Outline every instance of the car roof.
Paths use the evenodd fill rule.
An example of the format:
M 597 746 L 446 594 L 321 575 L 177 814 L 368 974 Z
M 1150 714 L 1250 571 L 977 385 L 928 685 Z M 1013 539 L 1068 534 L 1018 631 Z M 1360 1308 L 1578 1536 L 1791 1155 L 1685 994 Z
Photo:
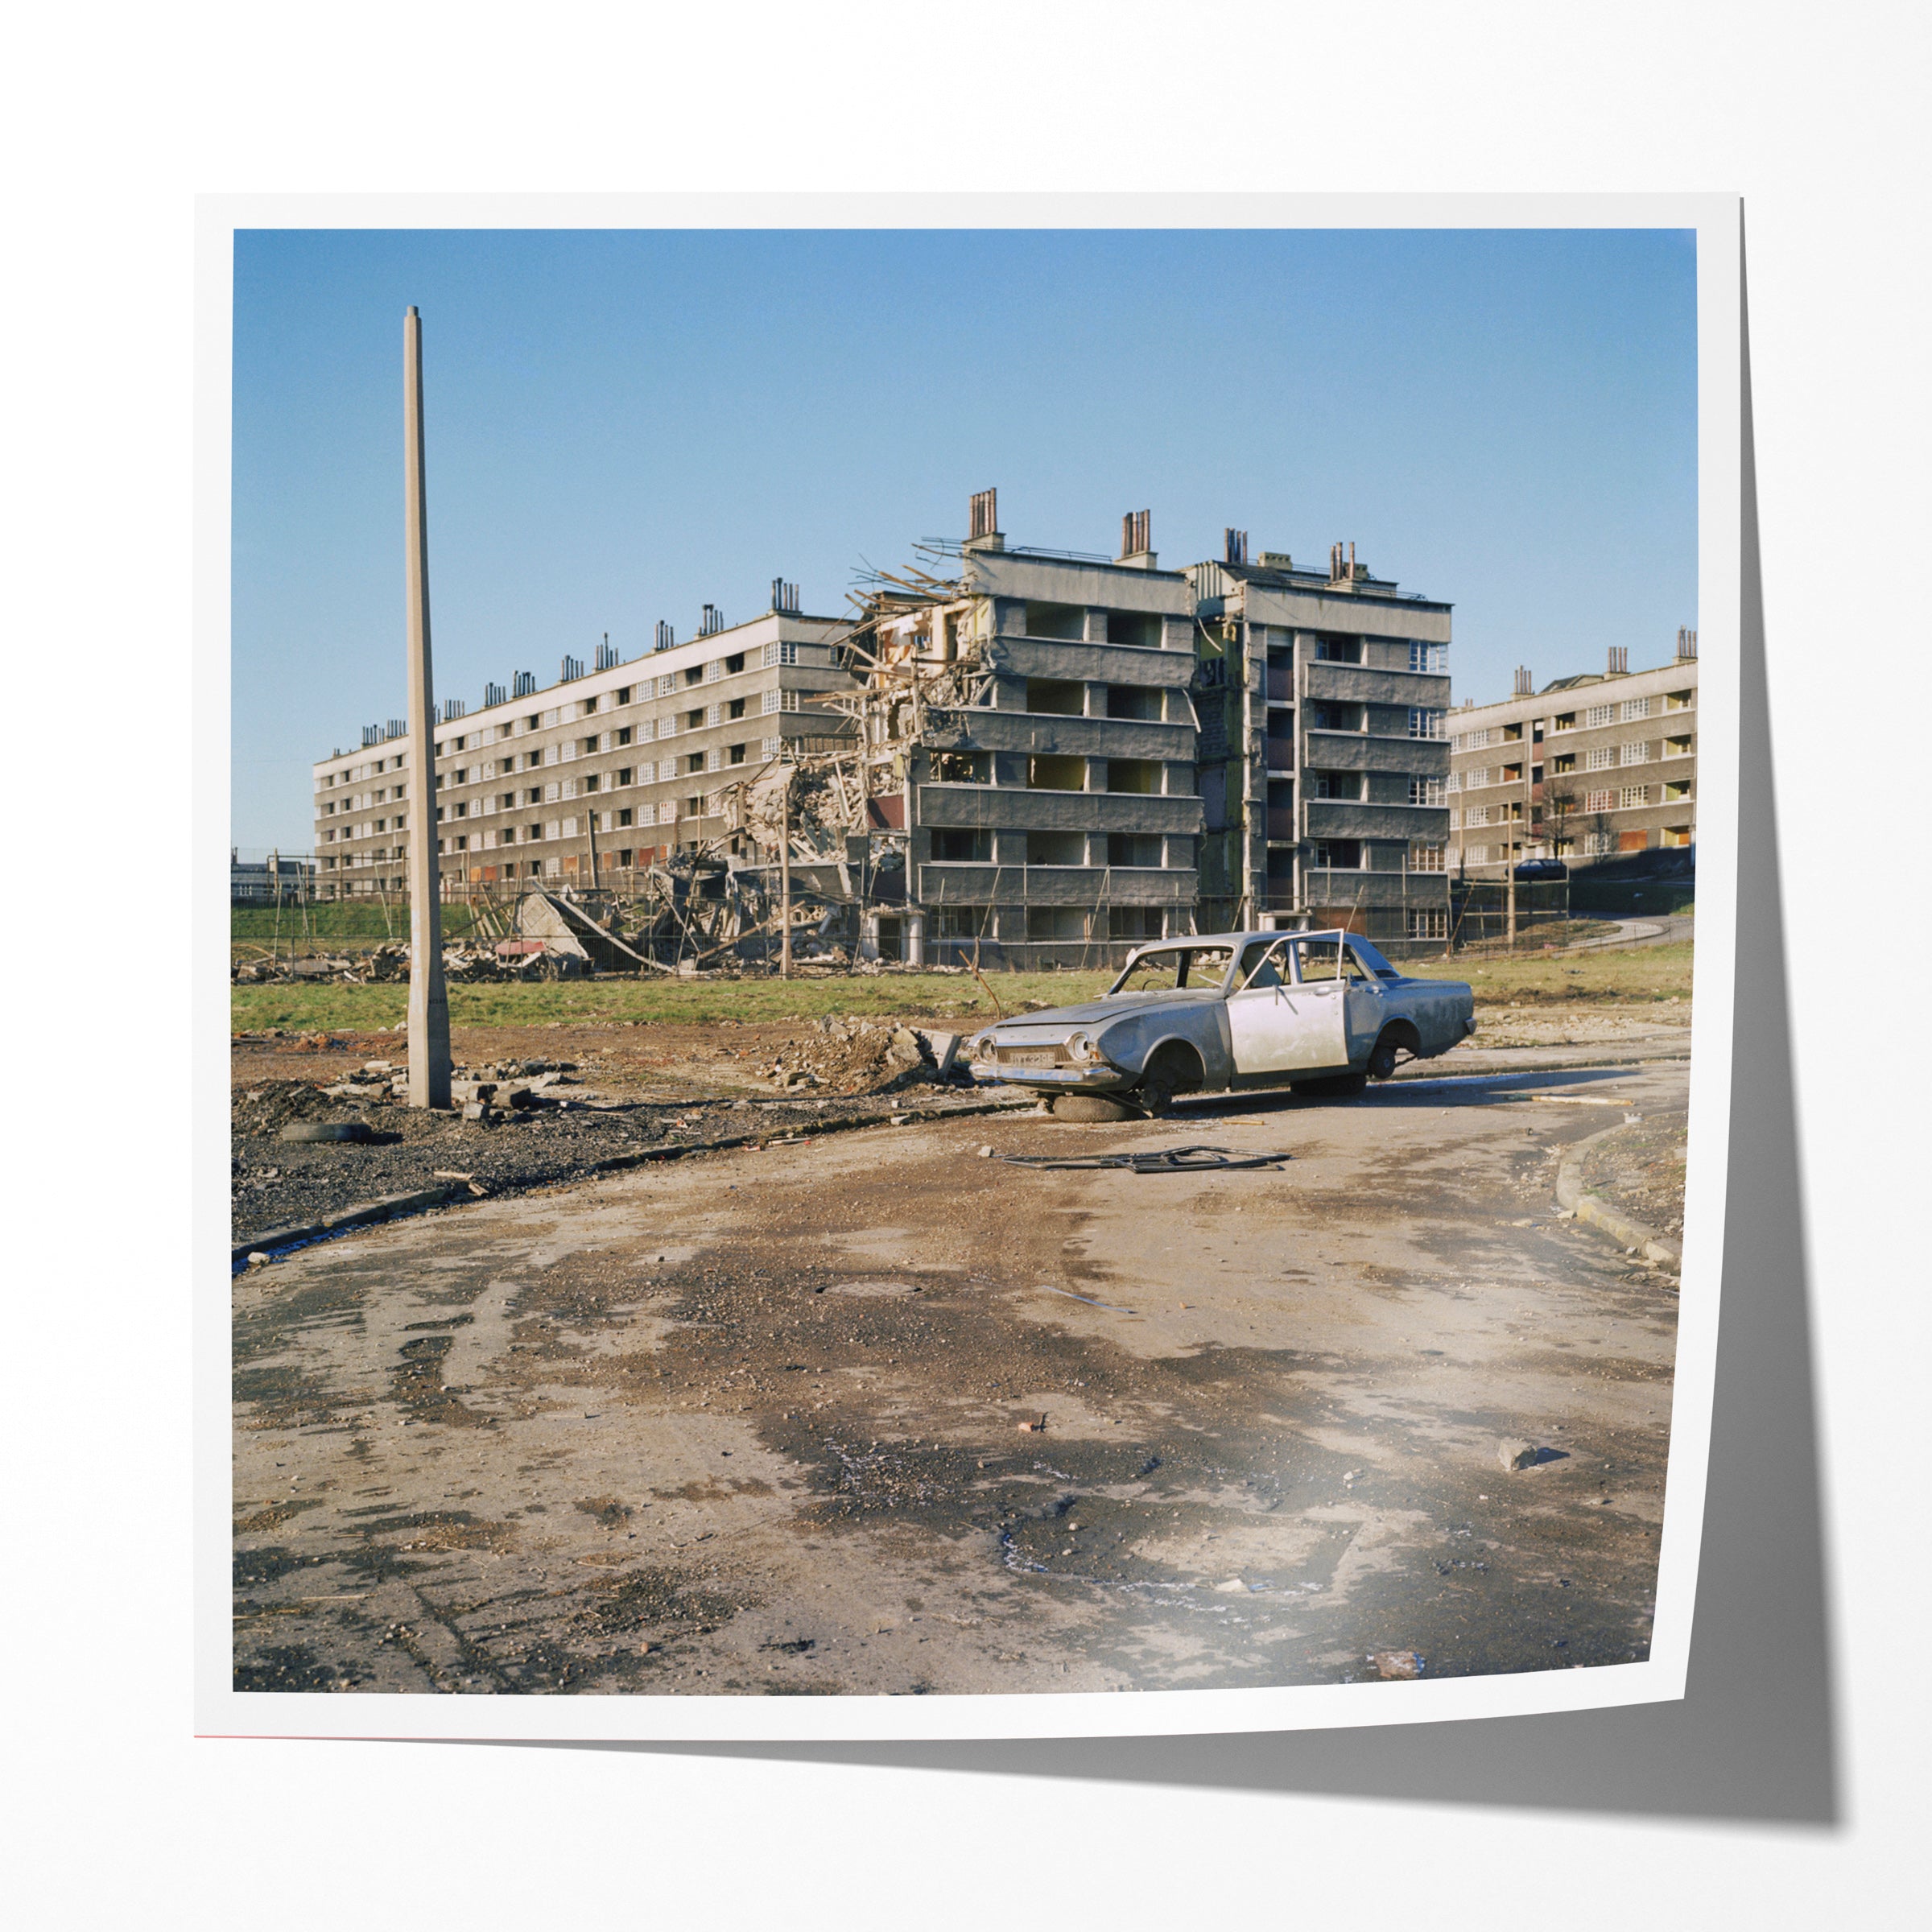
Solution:
M 1363 936 L 1338 927 L 1307 930 L 1256 930 L 1183 936 L 1149 943 L 1136 949 L 1138 952 L 1183 947 L 1197 947 L 1214 945 L 1239 946 L 1256 940 L 1270 941 L 1286 938 L 1302 939 L 1360 939 Z

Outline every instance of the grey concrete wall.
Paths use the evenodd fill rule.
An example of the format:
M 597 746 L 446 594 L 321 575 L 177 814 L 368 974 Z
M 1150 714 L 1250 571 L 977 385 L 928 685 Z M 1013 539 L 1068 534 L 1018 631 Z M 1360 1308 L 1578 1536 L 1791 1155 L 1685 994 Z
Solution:
M 1035 790 L 1020 786 L 989 786 L 927 783 L 918 790 L 918 819 L 922 828 L 984 827 L 1016 829 L 1061 829 L 1195 836 L 1203 830 L 1203 808 L 1199 797 Z
M 1192 724 L 972 708 L 933 716 L 931 728 L 933 742 L 941 747 L 1026 752 L 1029 753 L 1192 762 L 1196 737 Z
M 1017 678 L 1028 677 L 1136 686 L 1185 687 L 1192 681 L 1195 663 L 1191 652 L 1072 641 L 1045 641 L 1002 634 L 989 639 L 985 655 L 990 667 Z
M 967 553 L 963 568 L 968 593 L 1013 600 L 1054 603 L 1191 617 L 1192 592 L 1185 575 L 1121 565 L 1029 556 L 1011 551 L 977 551 Z
M 925 906 L 973 904 L 1023 904 L 1091 906 L 1096 905 L 1185 906 L 1195 900 L 1195 875 L 1191 869 L 1068 867 L 927 862 L 919 868 L 918 893 Z
M 1310 839 L 1389 839 L 1435 844 L 1445 844 L 1447 835 L 1447 808 L 1310 799 L 1305 803 L 1306 836 Z
M 1404 670 L 1379 670 L 1343 663 L 1315 660 L 1302 666 L 1304 687 L 1309 700 L 1350 702 L 1408 708 L 1411 706 L 1447 709 L 1451 699 L 1451 681 L 1448 676 L 1412 673 Z
M 1337 770 L 1391 772 L 1429 776 L 1444 776 L 1450 769 L 1451 753 L 1446 741 L 1411 740 L 1404 737 L 1307 729 L 1302 735 L 1302 753 L 1305 770 Z

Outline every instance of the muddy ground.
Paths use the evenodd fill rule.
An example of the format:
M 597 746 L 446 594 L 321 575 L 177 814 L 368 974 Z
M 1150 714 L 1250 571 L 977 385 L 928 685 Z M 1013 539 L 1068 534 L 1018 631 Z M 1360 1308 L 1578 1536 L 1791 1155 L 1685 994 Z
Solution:
M 850 1040 L 800 1022 L 456 1028 L 452 1044 L 460 1067 L 479 1070 L 509 1063 L 558 1073 L 531 1106 L 483 1125 L 382 1100 L 330 1099 L 323 1090 L 353 1079 L 365 1063 L 406 1059 L 398 1035 L 384 1032 L 236 1038 L 231 1048 L 231 1237 L 239 1242 L 435 1184 L 438 1174 L 464 1174 L 489 1195 L 514 1194 L 580 1179 L 605 1161 L 653 1147 L 750 1135 L 772 1140 L 915 1108 L 973 1104 L 986 1098 L 958 1068 L 946 1082 L 926 1070 L 898 1070 L 881 1053 L 900 1023 L 887 1019 Z M 1478 1036 L 1433 1068 L 1494 1071 L 1525 1063 L 1579 1063 L 1619 1056 L 1641 1059 L 1688 1051 L 1689 1006 L 1484 1006 Z M 365 1122 L 372 1135 L 365 1142 L 295 1143 L 279 1139 L 279 1129 L 293 1120 Z M 911 1022 L 943 1030 L 958 1021 Z
M 514 1067 L 521 1080 L 551 1076 L 528 1104 L 478 1124 L 453 1113 L 416 1111 L 386 1095 L 332 1098 L 326 1089 L 357 1081 L 360 1068 L 407 1057 L 394 1034 L 333 1034 L 291 1039 L 237 1037 L 231 1049 L 231 1237 L 238 1241 L 295 1227 L 390 1195 L 432 1187 L 439 1174 L 464 1174 L 488 1194 L 515 1193 L 580 1178 L 602 1162 L 646 1149 L 741 1136 L 774 1138 L 936 1104 L 972 1105 L 983 1100 L 962 1069 L 942 1081 L 931 1065 L 903 1067 L 885 1058 L 898 1022 L 855 1023 L 849 1038 L 802 1026 L 458 1029 L 452 1045 L 461 1073 Z M 278 1137 L 292 1121 L 364 1123 L 370 1138 L 359 1142 L 291 1142 Z
M 1417 1652 L 1428 1676 L 1578 1667 L 1641 1658 L 1649 1642 L 1671 1385 L 1676 1284 L 1554 1209 L 1559 1152 L 1625 1108 L 1662 1125 L 1681 1109 L 1687 1069 L 1667 1030 L 1622 1067 L 1588 1067 L 1577 1049 L 1465 1058 L 1346 1103 L 1265 1096 L 1183 1107 L 1170 1121 L 1080 1128 L 1021 1115 L 885 1128 L 651 1166 L 558 1191 L 485 1202 L 301 1250 L 235 1278 L 235 1682 L 239 1689 L 815 1695 L 1237 1686 L 1362 1678 L 1371 1653 Z M 1028 1170 L 980 1153 L 1082 1155 L 1194 1142 L 1290 1155 L 1282 1166 L 1213 1175 Z M 1506 1474 L 1499 1443 L 1535 1444 L 1538 1465 Z

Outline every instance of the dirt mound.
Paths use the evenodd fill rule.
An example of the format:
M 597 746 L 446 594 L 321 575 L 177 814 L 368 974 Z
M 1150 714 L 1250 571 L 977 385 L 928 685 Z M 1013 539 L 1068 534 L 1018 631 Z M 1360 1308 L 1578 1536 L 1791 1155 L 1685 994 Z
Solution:
M 254 1087 L 234 1092 L 231 1118 L 237 1134 L 270 1135 L 291 1121 L 341 1120 L 360 1117 L 361 1109 L 326 1095 L 316 1084 L 299 1080 L 266 1080 Z
M 781 1042 L 770 1061 L 753 1067 L 779 1086 L 793 1089 L 822 1088 L 840 1094 L 882 1093 L 922 1084 L 952 1084 L 955 1074 L 940 1075 L 931 1034 L 889 1020 L 829 1018 Z

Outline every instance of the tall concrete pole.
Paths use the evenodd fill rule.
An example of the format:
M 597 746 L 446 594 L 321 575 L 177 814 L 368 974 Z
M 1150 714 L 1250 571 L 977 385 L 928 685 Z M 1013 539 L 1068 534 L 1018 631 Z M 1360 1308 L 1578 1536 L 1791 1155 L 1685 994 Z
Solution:
M 780 977 L 787 980 L 791 977 L 792 962 L 791 895 L 789 828 L 791 768 L 783 767 L 785 786 L 781 802 L 781 944 Z
M 427 569 L 420 316 L 411 305 L 405 319 L 406 581 L 410 773 L 408 806 L 411 953 L 408 1007 L 409 1104 L 415 1108 L 448 1108 L 451 1100 L 451 1052 L 448 1005 L 442 960 L 436 804 L 433 696 Z

